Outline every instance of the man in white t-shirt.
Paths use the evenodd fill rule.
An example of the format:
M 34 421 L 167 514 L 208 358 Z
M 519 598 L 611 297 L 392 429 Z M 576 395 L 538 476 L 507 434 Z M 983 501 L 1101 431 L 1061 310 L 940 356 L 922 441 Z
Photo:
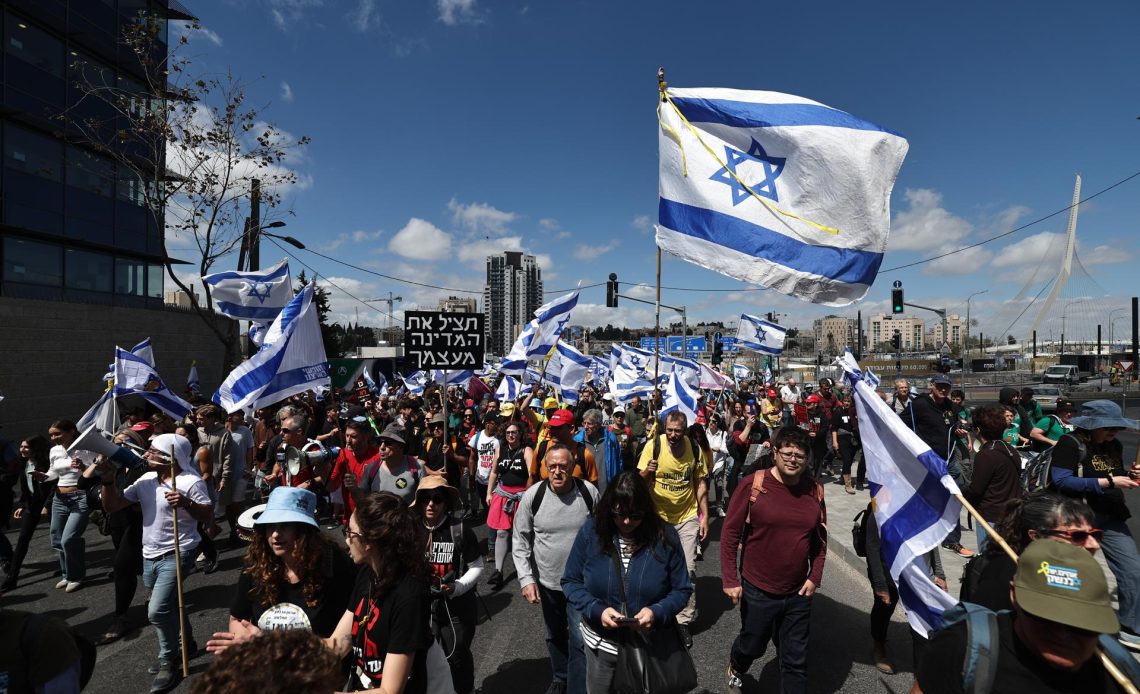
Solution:
M 784 425 L 787 426 L 793 423 L 794 415 L 794 406 L 800 403 L 802 398 L 802 393 L 794 377 L 788 377 L 786 384 L 780 388 L 780 396 L 783 403 L 784 413 Z
M 187 438 L 174 434 L 163 434 L 153 438 L 144 459 L 152 469 L 121 492 L 115 485 L 115 465 L 110 462 L 101 463 L 102 501 L 105 511 L 112 513 L 137 503 L 143 515 L 142 545 L 144 585 L 152 590 L 147 614 L 158 635 L 159 659 L 152 671 L 156 677 L 149 692 L 153 693 L 170 691 L 181 681 L 180 652 L 180 617 L 176 580 L 174 513 L 178 515 L 178 545 L 184 578 L 190 574 L 200 539 L 196 524 L 212 519 L 213 507 L 206 485 L 192 464 L 192 446 Z M 193 655 L 197 648 L 188 618 L 184 620 L 188 654 Z
M 477 498 L 485 501 L 490 473 L 497 460 L 501 440 L 497 437 L 498 423 L 498 417 L 489 413 L 485 419 L 483 429 L 475 433 L 467 442 L 470 451 L 468 463 L 469 478 L 474 480 L 478 490 Z

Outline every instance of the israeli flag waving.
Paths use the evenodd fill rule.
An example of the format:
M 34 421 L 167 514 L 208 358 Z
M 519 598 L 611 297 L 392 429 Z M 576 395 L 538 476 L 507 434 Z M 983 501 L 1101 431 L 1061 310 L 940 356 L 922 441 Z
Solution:
M 511 376 L 505 376 L 500 383 L 496 391 L 496 398 L 503 402 L 515 402 L 520 396 L 522 392 L 522 385 L 519 380 Z
M 745 282 L 757 284 L 815 303 L 842 306 L 862 298 L 875 280 L 888 241 L 890 195 L 909 144 L 898 134 L 847 113 L 798 96 L 773 92 L 709 89 L 664 89 L 659 107 L 659 207 L 656 237 L 659 248 L 696 264 Z
M 521 375 L 526 369 L 527 360 L 546 357 L 554 347 L 570 319 L 571 312 L 576 306 L 580 292 L 576 290 L 545 304 L 535 311 L 535 318 L 531 320 L 519 335 L 500 367 L 502 373 L 513 375 Z
M 432 370 L 432 380 L 446 387 L 451 386 L 460 386 L 466 389 L 474 375 L 474 370 L 438 370 Z
M 751 371 L 745 364 L 732 364 L 732 370 L 733 378 L 738 381 L 750 379 L 751 375 Z
M 563 399 L 572 404 L 576 404 L 578 400 L 578 393 L 585 383 L 588 371 L 593 363 L 591 358 L 585 355 L 570 345 L 560 341 L 557 346 L 557 353 L 560 358 L 560 371 L 559 378 Z
M 617 400 L 624 403 L 629 401 L 635 396 L 647 397 L 652 394 L 654 387 L 646 375 L 621 362 L 612 372 L 613 386 L 610 390 Z
M 736 339 L 737 346 L 768 354 L 778 355 L 783 352 L 785 341 L 786 329 L 778 325 L 748 314 L 741 314 Z
M 253 357 L 232 371 L 212 398 L 228 412 L 240 409 L 252 411 L 278 402 L 292 395 L 331 384 L 328 362 L 321 336 L 317 308 L 313 300 L 316 283 L 310 283 L 283 308 L 266 333 L 264 345 Z
M 766 365 L 764 371 L 764 384 L 770 384 L 774 381 L 772 372 L 769 366 Z
M 175 419 L 181 419 L 191 411 L 191 405 L 171 391 L 158 374 L 150 360 L 133 352 L 116 347 L 115 352 L 114 381 L 113 393 L 115 397 L 126 395 L 138 395 Z
M 268 323 L 273 321 L 284 307 L 293 299 L 288 262 L 286 258 L 268 270 L 244 272 L 234 271 L 220 272 L 201 277 L 203 284 L 209 287 L 216 311 L 235 319 Z
M 196 362 L 193 362 L 188 375 L 187 380 L 186 391 L 190 393 L 200 394 L 201 388 Z
M 404 387 L 411 395 L 422 395 L 426 389 L 428 381 L 428 374 L 423 370 L 412 373 L 404 379 Z
M 947 472 L 946 462 L 917 436 L 874 391 L 849 352 L 838 359 L 855 398 L 875 518 L 880 530 L 883 558 L 896 585 L 911 627 L 923 637 L 940 626 L 942 613 L 958 601 L 933 583 L 924 555 L 939 545 L 957 524 L 962 506 L 955 496 L 961 492 Z
M 660 416 L 663 417 L 671 411 L 681 411 L 686 417 L 687 424 L 695 422 L 698 404 L 696 391 L 686 383 L 684 379 L 678 372 L 674 371 L 664 392 Z

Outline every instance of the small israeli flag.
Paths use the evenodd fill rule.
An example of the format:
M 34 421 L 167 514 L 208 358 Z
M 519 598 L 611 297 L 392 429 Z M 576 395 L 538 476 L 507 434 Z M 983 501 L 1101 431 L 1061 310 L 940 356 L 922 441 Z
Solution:
M 152 363 L 135 353 L 116 347 L 113 392 L 115 397 L 127 395 L 138 395 L 175 419 L 181 419 L 191 411 L 191 405 L 171 391 L 159 376 Z
M 195 394 L 200 394 L 201 389 L 196 362 L 192 362 L 187 379 L 186 391 Z
M 663 395 L 661 417 L 673 411 L 681 411 L 686 417 L 686 421 L 691 424 L 696 421 L 697 405 L 697 392 L 687 384 L 680 374 L 674 372 L 671 376 Z
M 410 394 L 419 396 L 423 394 L 429 381 L 427 372 L 421 370 L 413 373 L 403 379 L 405 388 Z
M 235 319 L 271 323 L 281 311 L 293 298 L 287 258 L 267 270 L 247 272 L 229 271 L 216 273 L 202 277 L 203 284 L 209 287 L 216 311 Z
M 432 370 L 432 380 L 446 386 L 459 386 L 466 388 L 471 380 L 474 376 L 474 370 Z
M 563 399 L 572 404 L 576 404 L 579 398 L 578 394 L 580 389 L 584 386 L 588 370 L 593 364 L 592 359 L 571 346 L 563 342 L 559 342 L 557 346 L 557 354 L 560 358 L 560 366 L 559 381 Z
M 778 355 L 783 352 L 785 341 L 786 329 L 778 325 L 748 314 L 741 314 L 736 339 L 737 346 L 768 354 Z
M 522 392 L 522 384 L 515 378 L 511 376 L 504 376 L 496 391 L 496 398 L 503 402 L 515 402 L 520 396 Z
M 888 244 L 890 193 L 909 146 L 902 136 L 852 115 L 805 98 L 783 93 L 726 89 L 666 89 L 659 104 L 659 205 L 656 238 L 660 249 L 722 274 L 816 303 L 839 306 L 861 299 L 873 284 Z
M 747 381 L 751 376 L 751 371 L 745 364 L 732 364 L 732 370 L 733 378 L 738 381 Z

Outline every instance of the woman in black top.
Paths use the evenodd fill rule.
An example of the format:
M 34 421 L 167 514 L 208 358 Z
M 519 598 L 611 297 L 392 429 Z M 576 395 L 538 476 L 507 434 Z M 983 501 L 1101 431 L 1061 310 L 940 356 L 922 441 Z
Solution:
M 426 532 L 418 515 L 392 493 L 371 491 L 362 498 L 344 530 L 350 557 L 360 568 L 348 606 L 328 643 L 337 654 L 350 656 L 350 690 L 396 694 L 424 694 L 428 685 L 427 653 L 432 644 L 430 629 L 429 568 L 424 552 Z M 445 665 L 440 673 L 437 669 L 431 674 L 451 678 Z
M 488 530 L 495 532 L 494 552 L 495 570 L 489 578 L 489 585 L 496 590 L 501 589 L 506 581 L 502 573 L 503 565 L 510 553 L 513 518 L 521 497 L 532 483 L 529 472 L 532 468 L 533 450 L 527 443 L 522 423 L 516 420 L 509 420 L 504 429 L 504 444 L 499 447 L 499 457 L 488 478 L 486 501 L 489 509 L 487 519 Z
M 832 408 L 831 419 L 831 429 L 833 446 L 842 461 L 842 481 L 848 494 L 855 494 L 856 490 L 852 482 L 851 470 L 858 445 L 856 410 L 852 396 L 849 392 L 844 396 L 841 405 Z M 865 464 L 861 462 L 858 473 L 858 491 L 863 489 L 865 473 Z
M 985 520 L 992 525 L 1002 519 L 1006 509 L 1007 502 L 1020 496 L 1021 458 L 1017 451 L 1003 439 L 1006 423 L 1004 411 L 998 407 L 980 407 L 973 414 L 975 430 L 982 444 L 975 456 L 970 484 L 963 489 L 963 494 Z M 987 541 L 987 535 L 982 524 L 975 524 L 978 551 L 984 551 Z
M 49 443 L 43 436 L 38 435 L 22 440 L 19 445 L 19 454 L 24 464 L 20 478 L 21 496 L 12 518 L 21 521 L 20 531 L 7 577 L 0 587 L 0 591 L 8 591 L 16 588 L 21 567 L 28 550 L 34 531 L 52 504 L 55 482 L 45 480 L 49 464 Z
M 215 654 L 264 630 L 289 629 L 306 629 L 322 637 L 330 636 L 346 611 L 356 576 L 356 567 L 324 538 L 316 521 L 316 496 L 310 490 L 281 486 L 271 493 L 265 509 L 254 522 L 254 537 L 250 545 L 231 605 L 228 631 L 215 633 L 206 648 Z

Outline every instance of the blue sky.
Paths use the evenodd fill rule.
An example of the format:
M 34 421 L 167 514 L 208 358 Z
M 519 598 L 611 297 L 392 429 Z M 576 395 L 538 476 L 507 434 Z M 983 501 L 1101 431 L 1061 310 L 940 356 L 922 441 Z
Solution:
M 289 192 L 288 232 L 323 253 L 389 275 L 479 292 L 487 252 L 522 249 L 537 254 L 544 263 L 547 291 L 600 282 L 615 271 L 623 283 L 654 281 L 653 224 L 657 200 L 656 68 L 664 65 L 671 86 L 780 90 L 813 99 L 899 131 L 911 144 L 892 196 L 892 232 L 884 270 L 973 243 L 1069 205 L 1076 172 L 1088 195 L 1140 170 L 1140 102 L 1136 88 L 1135 27 L 1140 25 L 1140 5 L 1134 2 L 879 3 L 637 2 L 494 2 L 487 0 L 198 0 L 190 4 L 207 31 L 191 43 L 195 71 L 232 71 L 250 83 L 251 103 L 267 105 L 265 117 L 287 132 L 313 138 L 303 155 L 291 161 L 304 183 Z M 1028 272 L 1051 261 L 1050 243 L 1066 226 L 1064 213 L 1017 234 L 934 263 L 881 274 L 866 299 L 843 310 L 815 306 L 769 291 L 761 291 L 673 258 L 664 261 L 663 285 L 728 290 L 719 292 L 664 291 L 662 302 L 687 306 L 691 323 L 775 310 L 796 326 L 829 312 L 874 314 L 888 308 L 890 283 L 904 279 L 908 300 L 965 313 L 965 296 L 976 291 L 971 313 L 989 334 L 1004 329 Z M 1134 294 L 1140 177 L 1081 207 L 1078 254 L 1103 291 L 1120 298 Z M 404 307 L 433 308 L 441 292 L 386 280 L 301 252 L 304 261 L 361 299 L 394 292 L 405 297 Z M 604 286 L 584 291 L 574 323 L 651 325 L 652 307 L 625 302 L 618 310 L 604 308 Z M 336 316 L 381 325 L 382 315 L 333 290 Z M 262 246 L 263 265 L 281 255 L 272 246 Z M 651 288 L 622 288 L 651 299 Z M 1104 300 L 1104 306 L 1126 306 L 1121 298 Z

